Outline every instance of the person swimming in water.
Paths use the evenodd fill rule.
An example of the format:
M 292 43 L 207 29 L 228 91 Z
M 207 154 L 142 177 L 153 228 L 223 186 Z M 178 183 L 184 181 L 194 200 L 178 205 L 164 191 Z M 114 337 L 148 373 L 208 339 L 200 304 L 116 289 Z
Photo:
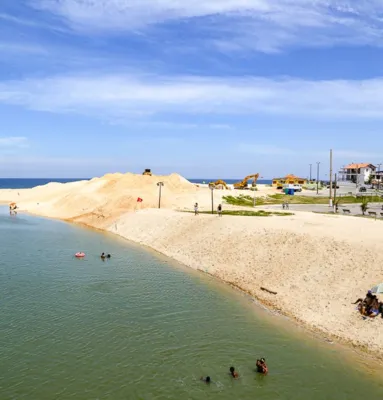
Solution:
M 265 361 L 265 358 L 262 358 L 256 362 L 257 372 L 263 374 L 267 374 L 268 370 L 268 368 Z
M 109 255 L 108 253 L 107 258 L 110 259 L 111 257 L 110 253 Z
M 205 377 L 207 378 L 201 377 L 201 380 L 207 384 L 210 384 L 211 383 L 211 379 L 210 376 Z
M 105 259 L 106 257 L 104 252 L 103 252 L 100 257 L 102 258 L 100 259 Z
M 235 377 L 235 379 L 239 377 L 238 373 L 236 372 L 234 367 L 230 367 L 230 374 L 234 379 Z

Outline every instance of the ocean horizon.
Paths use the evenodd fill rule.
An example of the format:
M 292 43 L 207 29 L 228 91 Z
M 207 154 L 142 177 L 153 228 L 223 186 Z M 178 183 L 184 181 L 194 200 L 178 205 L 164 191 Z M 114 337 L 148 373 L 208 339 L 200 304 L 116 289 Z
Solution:
M 93 178 L 0 178 L 0 189 L 27 189 L 39 186 L 45 185 L 52 182 L 61 183 L 66 183 L 84 180 L 89 180 Z M 200 184 L 207 183 L 216 181 L 221 178 L 187 178 L 191 183 Z M 243 178 L 239 178 L 237 179 L 223 179 L 226 183 L 231 184 L 236 182 L 240 182 Z M 261 180 L 256 181 L 261 184 L 271 184 L 272 180 L 259 179 Z

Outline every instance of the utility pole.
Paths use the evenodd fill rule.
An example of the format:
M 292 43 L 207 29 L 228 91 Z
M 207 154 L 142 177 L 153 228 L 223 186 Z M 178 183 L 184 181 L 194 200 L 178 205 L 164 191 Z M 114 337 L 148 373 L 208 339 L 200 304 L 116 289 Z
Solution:
M 310 184 L 312 181 L 312 164 L 309 164 L 310 168 Z
M 336 190 L 337 184 L 337 174 L 335 174 L 335 180 L 334 195 L 334 203 L 333 203 L 335 206 L 335 212 L 337 212 L 336 197 L 336 192 L 337 188 Z
M 330 151 L 330 182 L 329 199 L 329 206 L 332 207 L 332 175 L 332 169 L 333 165 L 332 164 L 333 159 L 332 148 Z
M 215 186 L 214 184 L 210 184 L 209 187 L 211 191 L 211 213 L 214 214 L 214 196 L 213 191 L 214 193 Z
M 316 181 L 317 185 L 317 196 L 319 193 L 319 168 L 320 162 L 317 162 L 317 183 Z

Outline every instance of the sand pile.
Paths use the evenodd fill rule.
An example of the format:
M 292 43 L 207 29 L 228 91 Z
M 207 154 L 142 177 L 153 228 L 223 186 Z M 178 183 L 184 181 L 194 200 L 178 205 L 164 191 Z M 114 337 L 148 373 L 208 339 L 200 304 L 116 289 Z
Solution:
M 255 218 L 251 217 L 229 217 L 219 218 L 215 216 L 186 214 L 168 210 L 144 210 L 133 214 L 124 215 L 108 229 L 124 237 L 155 249 L 191 267 L 209 273 L 246 291 L 269 305 L 278 309 L 313 328 L 365 348 L 383 357 L 383 318 L 363 320 L 352 304 L 356 299 L 365 295 L 367 290 L 383 280 L 383 255 L 379 249 L 381 222 L 340 216 L 336 217 L 302 212 L 290 217 Z M 278 293 L 275 295 L 262 291 L 261 286 Z M 363 241 L 359 235 L 363 231 Z
M 177 196 L 195 193 L 199 188 L 177 174 L 172 174 L 168 176 L 147 176 L 129 173 L 123 174 L 117 173 L 107 175 L 87 181 L 83 181 L 63 184 L 59 183 L 52 183 L 31 189 L 21 190 L 6 190 L 0 191 L 0 202 L 16 202 L 19 208 L 36 214 L 79 222 L 102 228 L 112 220 L 127 212 L 131 212 L 140 209 L 158 207 L 159 189 L 156 182 L 163 182 L 161 201 L 161 207 L 172 207 Z M 137 202 L 138 198 L 142 198 L 143 202 Z

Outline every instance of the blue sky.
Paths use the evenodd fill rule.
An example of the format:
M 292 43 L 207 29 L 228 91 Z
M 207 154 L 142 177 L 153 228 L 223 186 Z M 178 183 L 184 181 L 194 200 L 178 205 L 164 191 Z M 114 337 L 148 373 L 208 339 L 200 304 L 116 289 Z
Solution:
M 310 163 L 321 162 L 323 179 L 328 170 L 328 150 L 333 147 L 335 169 L 349 162 L 382 162 L 383 134 L 383 2 L 379 0 L 129 0 L 0 0 L 0 110 L 1 122 L 0 145 L 0 177 L 88 177 L 116 171 L 142 172 L 143 168 L 151 168 L 156 174 L 178 172 L 187 177 L 238 178 L 258 171 L 266 178 L 291 173 L 307 176 Z

